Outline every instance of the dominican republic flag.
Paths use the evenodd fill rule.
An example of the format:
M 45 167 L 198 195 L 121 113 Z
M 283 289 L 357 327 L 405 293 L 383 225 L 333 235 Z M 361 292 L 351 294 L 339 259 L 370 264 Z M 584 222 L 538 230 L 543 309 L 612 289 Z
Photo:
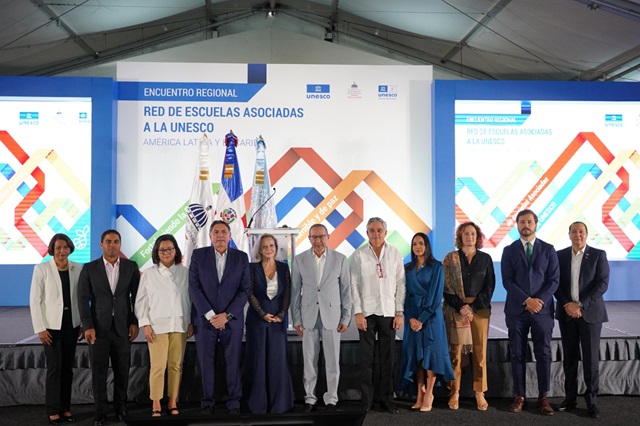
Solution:
M 250 223 L 253 228 L 277 228 L 277 219 L 274 200 L 272 196 L 273 192 L 271 187 L 266 157 L 266 145 L 263 138 L 261 134 L 256 143 L 256 159 L 252 189 Z
M 183 252 L 183 266 L 189 267 L 191 255 L 194 249 L 203 247 L 207 247 L 211 245 L 209 234 L 209 228 L 213 220 L 214 206 L 213 194 L 209 176 L 209 150 L 211 142 L 205 133 L 199 142 L 199 152 L 196 169 L 190 199 L 187 208 L 187 215 L 185 231 L 185 248 Z
M 241 177 L 237 158 L 236 149 L 238 143 L 238 139 L 232 130 L 225 137 L 225 144 L 226 148 L 222 173 L 221 185 L 218 196 L 215 218 L 223 220 L 230 225 L 232 237 L 229 246 L 249 253 L 248 240 L 245 233 L 246 225 L 246 211 L 244 203 L 243 191 Z

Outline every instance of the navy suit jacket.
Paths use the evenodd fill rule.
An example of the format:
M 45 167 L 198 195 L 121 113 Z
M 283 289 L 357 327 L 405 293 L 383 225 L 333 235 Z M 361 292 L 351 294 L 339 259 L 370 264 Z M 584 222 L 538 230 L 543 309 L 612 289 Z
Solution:
M 101 257 L 84 265 L 79 277 L 77 291 L 78 307 L 83 330 L 95 329 L 97 337 L 101 337 L 105 333 L 111 330 L 112 322 L 115 323 L 115 328 L 119 336 L 127 336 L 129 331 L 129 325 L 139 325 L 134 312 L 134 305 L 140 279 L 139 269 L 136 263 L 128 259 L 120 258 L 119 277 L 115 292 L 111 291 L 103 258 Z
M 600 323 L 609 321 L 603 297 L 608 287 L 609 273 L 609 266 L 605 251 L 586 246 L 581 263 L 579 277 L 579 299 L 582 305 L 581 311 L 584 321 L 588 323 Z M 571 272 L 572 246 L 557 252 L 560 268 L 560 285 L 555 294 L 557 301 L 556 318 L 560 321 L 567 321 L 571 319 L 564 310 L 564 305 L 572 301 L 571 294 Z
M 193 251 L 189 271 L 189 292 L 198 321 L 207 321 L 203 315 L 212 310 L 217 314 L 222 312 L 231 313 L 235 318 L 224 326 L 233 330 L 242 330 L 244 325 L 244 307 L 247 301 L 250 281 L 248 256 L 244 252 L 228 247 L 227 256 L 223 277 L 219 282 L 216 267 L 215 249 L 210 247 L 200 248 Z
M 290 303 L 291 291 L 291 277 L 288 265 L 282 262 L 278 261 L 276 263 L 278 282 L 277 294 L 273 299 L 269 299 L 267 295 L 267 280 L 264 271 L 260 262 L 250 264 L 251 279 L 251 288 L 249 302 L 251 306 L 247 313 L 247 317 L 246 321 L 247 327 L 267 327 L 272 324 L 263 320 L 264 314 L 271 314 L 277 316 L 284 321 L 280 324 L 285 330 L 287 326 L 285 320 Z
M 533 246 L 532 261 L 531 268 L 528 267 L 525 253 L 522 242 L 518 239 L 504 249 L 501 262 L 502 280 L 507 294 L 504 311 L 506 315 L 514 315 L 529 314 L 524 308 L 524 301 L 530 297 L 542 299 L 544 306 L 537 315 L 549 315 L 553 317 L 554 308 L 553 301 L 553 296 L 559 285 L 559 268 L 557 255 L 553 246 L 537 238 Z

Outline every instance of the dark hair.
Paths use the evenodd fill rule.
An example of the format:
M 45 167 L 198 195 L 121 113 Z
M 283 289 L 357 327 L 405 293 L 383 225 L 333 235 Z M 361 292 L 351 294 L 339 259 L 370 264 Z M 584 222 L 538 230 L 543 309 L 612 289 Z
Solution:
M 430 265 L 432 261 L 435 261 L 435 258 L 433 256 L 432 250 L 429 238 L 426 234 L 422 232 L 418 232 L 412 237 L 410 245 L 411 247 L 411 262 L 407 265 L 408 269 L 415 267 L 417 262 L 417 257 L 413 250 L 413 242 L 416 237 L 420 237 L 424 240 L 425 248 L 425 265 L 428 266 Z
M 222 224 L 226 227 L 229 232 L 231 232 L 231 230 L 230 225 L 226 222 L 222 220 L 216 220 L 214 221 L 213 221 L 210 227 L 209 232 L 210 234 L 213 229 L 215 225 Z
M 157 238 L 154 244 L 152 251 L 152 260 L 153 264 L 157 265 L 160 263 L 159 254 L 159 247 L 161 242 L 166 241 L 170 241 L 173 243 L 175 251 L 174 254 L 174 264 L 180 264 L 182 260 L 182 254 L 180 249 L 173 235 L 169 234 L 163 234 Z
M 259 258 L 261 261 L 262 259 L 261 251 L 262 241 L 267 238 L 271 238 L 274 242 L 276 250 L 276 256 L 279 249 L 278 244 L 278 242 L 275 236 L 271 234 L 266 233 L 261 235 L 259 240 L 254 249 L 254 258 Z
M 582 224 L 585 228 L 586 233 L 588 234 L 588 230 L 587 226 L 584 222 L 580 221 L 574 221 L 569 227 L 569 232 L 571 232 L 571 228 L 575 225 L 580 224 Z
M 480 227 L 473 222 L 470 221 L 460 224 L 456 230 L 455 242 L 455 246 L 458 250 L 463 246 L 462 237 L 465 228 L 472 225 L 475 229 L 477 235 L 476 244 L 476 249 L 479 249 L 483 247 L 483 243 L 484 235 L 481 230 Z
M 119 232 L 117 230 L 113 229 L 108 229 L 102 233 L 100 242 L 103 242 L 106 235 L 114 233 L 113 234 L 119 235 L 118 236 L 118 237 L 121 241 L 121 236 Z
M 75 246 L 70 238 L 66 235 L 61 233 L 56 233 L 52 238 L 49 243 L 48 248 L 48 254 L 52 256 L 54 255 L 55 249 L 55 242 L 59 240 L 64 240 L 67 245 L 70 249 L 70 254 L 74 252 L 75 248 Z
M 328 235 L 328 231 L 327 227 L 323 224 L 322 223 L 318 223 L 313 225 L 309 228 L 309 234 L 313 228 L 322 227 L 327 235 Z
M 533 215 L 535 224 L 538 224 L 538 219 L 537 215 L 531 210 L 527 209 L 519 212 L 518 213 L 516 217 L 516 223 L 517 223 L 520 217 L 526 215 L 530 214 Z

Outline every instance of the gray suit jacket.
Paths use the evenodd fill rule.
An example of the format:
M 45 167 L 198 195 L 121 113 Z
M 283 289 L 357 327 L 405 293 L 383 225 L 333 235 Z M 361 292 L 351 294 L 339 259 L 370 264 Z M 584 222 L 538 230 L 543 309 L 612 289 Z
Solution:
M 314 328 L 319 314 L 324 328 L 337 328 L 339 324 L 349 325 L 352 315 L 352 298 L 350 284 L 350 278 L 347 258 L 342 253 L 326 248 L 326 262 L 319 285 L 316 276 L 316 261 L 312 248 L 294 257 L 292 269 L 291 309 L 293 325 L 298 326 L 302 324 L 305 328 Z

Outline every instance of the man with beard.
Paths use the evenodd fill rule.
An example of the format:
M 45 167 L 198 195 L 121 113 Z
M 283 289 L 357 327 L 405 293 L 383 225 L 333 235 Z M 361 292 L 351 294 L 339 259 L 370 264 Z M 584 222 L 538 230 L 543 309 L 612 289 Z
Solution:
M 551 341 L 554 324 L 554 313 L 553 296 L 559 285 L 559 267 L 557 255 L 552 245 L 536 238 L 538 218 L 532 210 L 521 210 L 516 217 L 516 223 L 520 238 L 504 249 L 501 262 L 502 278 L 507 295 L 504 309 L 509 336 L 512 373 L 514 385 L 515 400 L 509 407 L 510 412 L 521 412 L 526 403 L 526 369 L 527 339 L 530 331 L 534 348 L 538 386 L 538 409 L 543 416 L 555 414 L 547 399 L 550 383 L 551 357 Z

